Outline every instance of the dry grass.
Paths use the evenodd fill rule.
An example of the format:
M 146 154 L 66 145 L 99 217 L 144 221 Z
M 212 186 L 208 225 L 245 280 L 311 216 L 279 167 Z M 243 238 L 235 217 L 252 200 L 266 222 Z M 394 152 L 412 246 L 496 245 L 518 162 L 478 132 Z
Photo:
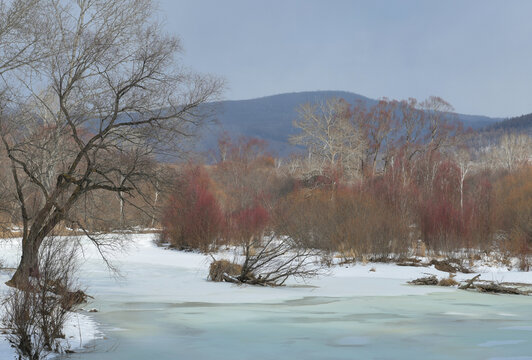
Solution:
M 445 286 L 447 287 L 460 285 L 459 284 L 456 280 L 454 280 L 455 275 L 450 273 L 448 278 L 444 278 L 440 280 L 439 279 L 438 286 Z
M 209 270 L 209 280 L 213 281 L 218 282 L 224 281 L 224 275 L 227 275 L 231 277 L 236 277 L 240 275 L 242 271 L 242 266 L 238 264 L 223 259 L 221 260 L 214 260 L 211 264 Z
M 23 236 L 21 232 L 16 232 L 9 230 L 4 229 L 0 227 L 0 238 L 2 239 L 15 238 Z
M 22 231 L 16 231 L 12 230 L 12 226 L 16 225 L 11 225 L 9 226 L 0 226 L 0 238 L 8 239 L 9 238 L 15 238 L 22 237 Z M 54 235 L 59 236 L 68 236 L 80 234 L 82 232 L 78 232 L 67 229 L 64 224 L 60 224 L 54 228 Z

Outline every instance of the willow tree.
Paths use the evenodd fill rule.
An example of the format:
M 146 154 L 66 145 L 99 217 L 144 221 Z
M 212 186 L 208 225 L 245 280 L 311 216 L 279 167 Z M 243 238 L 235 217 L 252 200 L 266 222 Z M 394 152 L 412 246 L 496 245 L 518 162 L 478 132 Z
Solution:
M 208 114 L 204 103 L 217 97 L 222 85 L 219 79 L 190 72 L 181 67 L 178 56 L 181 51 L 180 39 L 164 33 L 154 16 L 154 6 L 151 0 L 41 0 L 40 5 L 39 37 L 37 49 L 42 56 L 12 70 L 6 80 L 0 124 L 2 146 L 9 160 L 22 227 L 22 254 L 19 266 L 8 285 L 24 287 L 30 277 L 39 275 L 38 254 L 43 240 L 64 220 L 81 225 L 79 219 L 69 217 L 74 206 L 94 192 L 105 191 L 121 195 L 136 191 L 140 181 L 150 176 L 154 154 L 178 149 L 183 140 L 191 136 Z M 100 238 L 90 237 L 99 248 L 105 244 Z

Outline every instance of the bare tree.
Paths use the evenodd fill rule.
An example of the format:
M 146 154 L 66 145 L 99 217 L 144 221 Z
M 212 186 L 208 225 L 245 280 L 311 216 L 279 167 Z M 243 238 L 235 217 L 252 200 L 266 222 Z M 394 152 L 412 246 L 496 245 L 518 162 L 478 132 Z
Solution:
M 23 225 L 22 256 L 20 264 L 9 285 L 23 287 L 29 276 L 39 276 L 38 251 L 43 240 L 63 220 L 82 226 L 79 219 L 69 218 L 70 210 L 82 199 L 87 199 L 93 191 L 106 191 L 119 194 L 139 192 L 138 182 L 151 176 L 153 154 L 179 150 L 184 140 L 190 137 L 208 114 L 208 109 L 201 105 L 217 96 L 222 86 L 220 79 L 188 72 L 178 65 L 176 56 L 182 49 L 177 37 L 165 35 L 160 26 L 153 18 L 153 5 L 151 0 L 80 0 L 74 3 L 66 0 L 43 0 L 41 17 L 48 28 L 39 30 L 46 33 L 39 46 L 47 56 L 45 61 L 38 61 L 30 67 L 20 67 L 14 70 L 18 86 L 24 86 L 17 95 L 12 89 L 8 105 L 0 115 L 1 140 L 8 157 Z M 91 236 L 94 243 L 101 251 L 102 240 Z
M 439 97 L 435 96 L 431 96 L 419 104 L 419 109 L 423 111 L 427 128 L 426 143 L 427 150 L 430 154 L 443 149 L 448 149 L 456 138 L 454 135 L 461 133 L 461 125 L 458 121 L 456 114 L 453 113 L 454 109 L 450 103 Z
M 43 33 L 37 23 L 41 23 L 39 15 L 40 0 L 16 0 L 10 1 L 0 0 L 0 109 L 6 105 L 2 100 L 9 90 L 8 82 L 12 71 L 21 67 L 31 65 L 37 60 L 41 60 L 47 56 L 39 46 Z M 13 215 L 13 200 L 9 190 L 12 186 L 7 171 L 3 170 L 8 168 L 5 163 L 5 155 L 0 149 L 0 231 L 7 231 L 12 223 Z
M 423 135 L 425 124 L 425 117 L 423 112 L 419 110 L 418 100 L 410 97 L 409 99 L 400 101 L 399 106 L 399 111 L 401 122 L 399 129 L 401 138 L 397 139 L 400 145 L 400 150 L 404 155 L 406 161 L 412 161 L 416 155 L 422 151 Z
M 366 137 L 368 142 L 368 147 L 367 151 L 368 161 L 371 167 L 371 173 L 375 174 L 379 157 L 384 161 L 383 169 L 386 170 L 393 146 L 393 137 L 397 129 L 399 123 L 398 114 L 398 110 L 399 102 L 389 100 L 383 97 L 378 103 L 367 110 L 364 104 L 359 105 L 355 107 L 355 117 L 364 131 Z
M 517 134 L 511 133 L 509 134 L 505 134 L 501 137 L 499 146 L 495 150 L 495 156 L 501 166 L 510 171 L 514 170 L 518 166 L 527 162 L 532 158 L 532 137 L 526 134 Z
M 465 180 L 468 173 L 471 169 L 474 163 L 471 160 L 471 155 L 470 151 L 466 148 L 461 148 L 456 151 L 455 157 L 456 163 L 458 166 L 459 171 L 460 193 L 460 208 L 463 215 L 464 184 Z
M 289 140 L 294 144 L 306 146 L 310 156 L 320 163 L 320 168 L 339 165 L 352 175 L 357 175 L 361 168 L 361 162 L 367 145 L 361 131 L 357 127 L 353 119 L 349 104 L 340 99 L 333 98 L 318 104 L 304 104 L 298 109 L 299 117 L 294 122 L 294 126 L 301 130 L 300 134 L 294 136 Z
M 324 273 L 325 267 L 323 262 L 324 252 L 318 249 L 307 248 L 296 240 L 289 237 L 272 235 L 250 238 L 240 244 L 235 250 L 236 261 L 232 263 L 225 260 L 216 260 L 211 264 L 210 279 L 214 281 L 222 281 L 255 285 L 261 285 L 282 286 L 290 278 L 307 279 Z
M 154 172 L 154 176 L 149 179 L 153 195 L 151 198 L 151 208 L 153 209 L 150 217 L 150 221 L 149 225 L 151 229 L 155 226 L 157 218 L 160 217 L 162 203 L 160 200 L 161 193 L 168 193 L 175 182 L 174 176 L 176 175 L 175 171 L 171 171 L 170 167 L 159 164 L 160 165 L 156 165 Z

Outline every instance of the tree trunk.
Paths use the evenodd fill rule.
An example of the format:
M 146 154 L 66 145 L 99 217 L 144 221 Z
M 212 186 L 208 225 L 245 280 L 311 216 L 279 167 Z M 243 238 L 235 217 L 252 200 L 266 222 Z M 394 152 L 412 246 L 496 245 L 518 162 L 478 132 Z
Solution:
M 121 192 L 119 192 L 120 210 L 120 229 L 124 229 L 124 224 L 125 220 L 124 213 L 124 200 Z
M 155 193 L 155 197 L 153 206 L 154 210 L 154 213 L 156 208 L 159 195 L 159 191 L 156 190 Z M 152 218 L 150 227 L 153 228 L 155 223 L 155 214 L 156 213 L 152 214 Z
M 34 236 L 30 233 L 27 238 L 22 240 L 22 254 L 20 262 L 12 278 L 5 284 L 19 289 L 23 289 L 29 286 L 29 281 L 30 277 L 37 277 L 40 275 L 39 270 L 39 249 L 44 238 L 40 235 Z

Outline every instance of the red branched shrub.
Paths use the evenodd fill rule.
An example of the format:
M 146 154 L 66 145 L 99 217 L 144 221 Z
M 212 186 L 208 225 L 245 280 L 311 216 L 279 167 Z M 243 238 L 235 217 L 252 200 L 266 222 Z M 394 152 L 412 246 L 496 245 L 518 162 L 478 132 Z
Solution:
M 265 230 L 269 223 L 270 216 L 267 210 L 260 205 L 257 204 L 250 208 L 243 209 L 234 213 L 231 217 L 233 227 L 232 230 L 232 234 L 235 238 L 244 240 L 246 241 L 254 237 L 260 236 Z
M 216 245 L 216 241 L 220 238 L 225 226 L 224 216 L 217 201 L 210 190 L 210 179 L 205 170 L 199 167 L 193 167 L 186 170 L 182 180 L 176 186 L 174 192 L 170 195 L 164 211 L 162 222 L 163 227 L 162 240 L 170 243 L 174 246 L 181 249 L 197 249 L 205 251 Z

